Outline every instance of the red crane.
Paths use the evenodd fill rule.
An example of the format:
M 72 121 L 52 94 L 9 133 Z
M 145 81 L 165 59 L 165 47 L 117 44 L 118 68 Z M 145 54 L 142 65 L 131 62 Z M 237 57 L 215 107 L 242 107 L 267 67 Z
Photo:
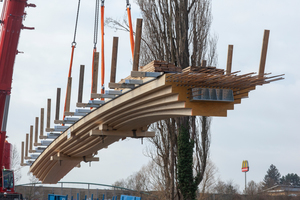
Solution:
M 4 3 L 0 23 L 1 23 L 0 42 L 0 168 L 1 166 L 0 173 L 0 196 L 6 196 L 7 198 L 20 197 L 14 191 L 14 181 L 13 172 L 10 168 L 10 150 L 11 144 L 6 141 L 6 128 L 8 112 L 11 90 L 13 71 L 14 64 L 16 55 L 18 54 L 17 48 L 21 29 L 34 29 L 32 28 L 24 27 L 22 23 L 26 14 L 25 11 L 25 7 L 35 7 L 35 4 L 28 4 L 26 0 L 4 0 Z

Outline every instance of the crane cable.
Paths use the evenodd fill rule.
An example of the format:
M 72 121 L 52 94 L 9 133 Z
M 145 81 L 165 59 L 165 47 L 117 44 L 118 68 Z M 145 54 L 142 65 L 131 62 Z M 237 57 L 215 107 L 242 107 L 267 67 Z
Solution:
M 76 19 L 75 25 L 74 36 L 72 44 L 72 49 L 71 58 L 69 72 L 68 77 L 71 77 L 72 68 L 73 62 L 74 50 L 76 47 L 76 39 L 77 29 L 78 21 L 80 6 L 80 0 L 78 0 L 78 5 Z
M 104 94 L 104 78 L 105 68 L 104 64 L 105 66 L 104 57 L 104 0 L 101 0 L 101 41 L 102 39 L 101 44 L 101 94 Z M 101 100 L 104 100 L 102 97 Z
M 129 2 L 129 0 L 125 0 L 127 1 L 127 7 L 128 21 L 130 33 L 130 40 L 132 55 L 132 59 L 134 56 L 134 44 L 133 31 L 132 26 L 131 11 L 131 6 Z
M 96 49 L 96 47 L 98 39 L 98 32 L 99 16 L 99 0 L 96 0 L 95 12 L 95 16 L 94 29 L 94 49 Z
M 77 43 L 76 42 L 76 37 L 78 21 L 80 6 L 80 0 L 78 0 L 78 4 L 76 18 L 74 34 L 74 38 L 73 38 L 71 55 L 70 66 L 69 68 L 68 79 L 71 78 L 72 68 L 73 63 L 74 51 L 75 48 Z M 65 115 L 66 109 L 67 99 L 69 91 L 68 92 L 69 88 L 67 85 L 66 94 L 66 95 L 64 107 L 63 120 L 65 119 Z
M 98 33 L 99 17 L 99 0 L 96 0 L 95 10 L 95 14 L 94 31 L 94 42 L 93 40 L 94 44 L 93 51 L 92 66 L 94 65 L 95 56 L 95 52 L 97 51 Z M 92 80 L 91 89 L 91 93 L 93 93 L 93 79 L 94 73 L 93 66 L 92 68 Z M 90 99 L 93 100 L 93 98 Z

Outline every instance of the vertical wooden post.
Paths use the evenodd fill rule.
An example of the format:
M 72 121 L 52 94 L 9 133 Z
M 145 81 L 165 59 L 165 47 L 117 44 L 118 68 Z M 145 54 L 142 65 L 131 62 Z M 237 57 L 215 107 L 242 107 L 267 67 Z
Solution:
M 142 24 L 143 20 L 141 19 L 137 19 L 136 30 L 135 40 L 134 53 L 133 66 L 133 70 L 131 71 L 138 71 L 139 64 L 140 50 L 141 39 L 142 31 Z
M 25 159 L 27 159 L 28 155 L 28 147 L 29 139 L 29 135 L 27 132 L 26 136 L 25 147 Z
M 94 56 L 93 71 L 92 84 L 92 88 L 91 93 L 97 93 L 98 76 L 99 58 L 99 52 L 94 52 Z
M 116 73 L 117 58 L 118 48 L 118 37 L 114 37 L 113 40 L 112 58 L 111 65 L 111 74 L 110 81 L 111 83 L 115 83 Z
M 22 141 L 21 146 L 21 167 L 24 163 L 24 141 Z
M 31 124 L 30 129 L 30 140 L 29 151 L 30 153 L 33 149 L 32 150 L 33 146 L 33 127 Z
M 67 92 L 66 98 L 66 102 L 64 112 L 69 112 L 70 110 L 71 93 L 72 81 L 72 77 L 68 77 Z M 63 120 L 65 116 L 66 115 L 64 115 Z
M 51 99 L 48 99 L 47 102 L 47 119 L 46 130 L 47 132 L 47 129 L 50 129 L 50 125 L 51 111 Z
M 56 109 L 55 120 L 59 120 L 59 115 L 60 103 L 61 89 L 62 88 L 57 88 L 56 103 Z
M 227 62 L 226 70 L 226 74 L 230 74 L 232 70 L 232 66 L 233 52 L 233 45 L 228 45 L 228 49 Z
M 80 65 L 80 73 L 79 80 L 78 95 L 78 101 L 76 102 L 81 103 L 82 103 L 83 91 L 84 75 L 84 71 L 85 65 Z
M 268 46 L 269 36 L 270 30 L 264 30 L 264 34 L 263 39 L 262 49 L 260 61 L 259 70 L 259 77 L 263 77 L 264 76 L 265 68 L 266 59 Z
M 207 61 L 206 60 L 202 60 L 201 63 L 201 67 L 206 67 L 207 65 Z
M 43 139 L 43 135 L 44 123 L 44 108 L 41 108 L 40 123 L 40 139 Z
M 38 131 L 39 123 L 38 125 L 39 121 L 39 119 L 37 116 L 35 119 L 35 141 L 34 145 L 35 147 L 38 142 Z

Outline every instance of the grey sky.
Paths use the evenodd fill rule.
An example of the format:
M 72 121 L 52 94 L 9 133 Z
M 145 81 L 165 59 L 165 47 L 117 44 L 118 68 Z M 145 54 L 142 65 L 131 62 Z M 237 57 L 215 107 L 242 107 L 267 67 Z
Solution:
M 234 111 L 228 111 L 227 118 L 213 118 L 212 129 L 211 159 L 218 166 L 220 178 L 225 181 L 230 180 L 240 185 L 240 190 L 244 189 L 244 175 L 241 171 L 242 160 L 249 160 L 250 170 L 247 175 L 248 180 L 261 181 L 270 165 L 274 164 L 283 176 L 289 173 L 299 173 L 299 166 L 300 162 L 298 158 L 300 137 L 298 127 L 300 120 L 299 92 L 300 84 L 299 56 L 300 46 L 299 8 L 300 4 L 298 0 L 283 1 L 279 0 L 252 1 L 240 0 L 228 0 L 226 1 L 213 1 L 212 8 L 213 17 L 212 32 L 218 36 L 218 68 L 225 68 L 228 44 L 234 44 L 233 71 L 241 70 L 241 74 L 258 70 L 264 28 L 270 30 L 269 48 L 267 57 L 266 72 L 271 72 L 275 75 L 285 73 L 285 80 L 257 87 L 255 91 L 250 92 L 250 98 L 242 100 L 241 105 L 236 105 Z M 36 3 L 38 8 L 26 8 L 28 15 L 23 25 L 36 27 L 35 31 L 22 30 L 19 46 L 19 50 L 26 53 L 18 55 L 15 63 L 13 85 L 7 133 L 10 142 L 20 147 L 21 141 L 25 140 L 25 133 L 29 133 L 29 126 L 34 124 L 34 118 L 39 116 L 40 108 L 46 107 L 46 98 L 52 98 L 52 111 L 54 115 L 54 108 L 56 88 L 61 87 L 64 98 L 70 58 L 71 44 L 73 38 L 74 24 L 77 1 L 65 0 L 41 1 L 33 0 L 29 3 Z M 111 145 L 108 149 L 99 151 L 100 162 L 93 163 L 91 167 L 83 163 L 81 168 L 72 170 L 63 180 L 68 181 L 80 181 L 110 184 L 139 170 L 149 159 L 142 154 L 147 144 L 141 145 L 140 140 L 128 139 Z M 71 110 L 74 110 L 77 97 L 78 77 L 80 64 L 86 64 L 85 74 L 84 97 L 85 102 L 89 99 L 93 38 L 94 1 L 82 1 L 73 69 L 72 103 Z M 129 75 L 131 68 L 131 58 L 129 38 L 128 33 L 113 30 L 106 27 L 105 34 L 106 84 L 109 76 L 112 42 L 112 36 L 119 36 L 119 43 L 117 81 Z M 121 20 L 126 13 L 125 9 L 126 1 L 106 1 L 105 13 L 106 17 L 112 17 Z M 136 18 L 140 16 L 137 5 L 132 2 L 132 11 L 134 26 Z M 29 181 L 26 175 L 29 168 L 23 167 L 21 184 Z

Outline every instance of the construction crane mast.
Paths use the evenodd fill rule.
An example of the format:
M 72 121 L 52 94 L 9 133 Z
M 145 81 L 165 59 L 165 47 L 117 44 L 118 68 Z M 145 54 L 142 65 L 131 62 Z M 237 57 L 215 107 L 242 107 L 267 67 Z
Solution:
M 19 41 L 20 31 L 23 29 L 34 29 L 32 28 L 25 27 L 22 23 L 26 14 L 25 11 L 25 7 L 35 7 L 35 4 L 28 4 L 26 0 L 4 0 L 0 22 L 1 23 L 0 40 L 0 168 L 1 166 L 0 173 L 0 196 L 8 196 L 5 198 L 12 198 L 16 196 L 14 189 L 14 183 L 13 172 L 10 168 L 10 158 L 9 153 L 11 145 L 6 140 L 6 128 L 8 113 L 10 98 L 12 81 L 15 58 L 18 53 L 17 47 Z

